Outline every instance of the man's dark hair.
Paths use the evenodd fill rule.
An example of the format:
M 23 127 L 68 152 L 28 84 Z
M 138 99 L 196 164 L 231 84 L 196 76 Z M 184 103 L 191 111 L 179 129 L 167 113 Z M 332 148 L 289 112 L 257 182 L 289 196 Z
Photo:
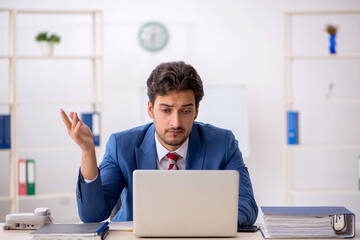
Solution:
M 174 91 L 193 90 L 195 97 L 195 103 L 197 108 L 199 104 L 204 95 L 203 87 L 201 79 L 196 70 L 190 65 L 186 64 L 182 61 L 176 62 L 160 63 L 152 72 L 149 77 L 147 81 L 147 94 L 151 103 L 154 104 L 155 99 L 157 95 L 164 96 L 170 91 Z

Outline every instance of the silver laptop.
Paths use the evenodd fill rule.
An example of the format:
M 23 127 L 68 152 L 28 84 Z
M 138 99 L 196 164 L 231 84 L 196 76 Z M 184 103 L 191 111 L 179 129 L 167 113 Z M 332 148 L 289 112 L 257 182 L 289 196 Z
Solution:
M 239 175 L 238 171 L 226 170 L 180 170 L 176 171 L 154 170 L 136 170 L 133 174 L 133 215 L 134 233 L 140 237 L 228 237 L 235 236 L 237 232 L 238 208 Z

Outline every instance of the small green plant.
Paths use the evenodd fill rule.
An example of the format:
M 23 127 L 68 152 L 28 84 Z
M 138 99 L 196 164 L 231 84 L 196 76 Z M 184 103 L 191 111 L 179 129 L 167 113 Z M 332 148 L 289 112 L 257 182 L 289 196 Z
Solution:
M 61 37 L 55 34 L 50 35 L 49 37 L 47 32 L 40 32 L 35 38 L 35 40 L 39 42 L 44 41 L 51 43 L 60 43 L 61 38 L 59 38 Z
M 46 40 L 49 42 L 56 43 L 60 43 L 61 38 L 57 35 L 55 34 L 54 34 L 50 35 L 50 37 Z

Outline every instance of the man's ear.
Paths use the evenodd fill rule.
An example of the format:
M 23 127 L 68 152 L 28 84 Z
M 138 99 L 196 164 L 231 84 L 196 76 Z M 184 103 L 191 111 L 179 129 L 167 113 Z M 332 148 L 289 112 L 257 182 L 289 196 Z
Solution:
M 149 117 L 152 119 L 153 119 L 153 116 L 152 112 L 153 108 L 151 101 L 148 101 L 148 105 L 147 109 Z

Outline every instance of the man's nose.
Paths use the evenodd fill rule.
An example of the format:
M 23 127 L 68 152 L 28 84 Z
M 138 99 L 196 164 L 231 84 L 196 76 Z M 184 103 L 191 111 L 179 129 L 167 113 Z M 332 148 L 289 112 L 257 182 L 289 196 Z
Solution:
M 170 123 L 172 127 L 176 128 L 180 126 L 181 126 L 181 121 L 180 114 L 177 112 L 175 110 L 171 116 L 171 123 Z

